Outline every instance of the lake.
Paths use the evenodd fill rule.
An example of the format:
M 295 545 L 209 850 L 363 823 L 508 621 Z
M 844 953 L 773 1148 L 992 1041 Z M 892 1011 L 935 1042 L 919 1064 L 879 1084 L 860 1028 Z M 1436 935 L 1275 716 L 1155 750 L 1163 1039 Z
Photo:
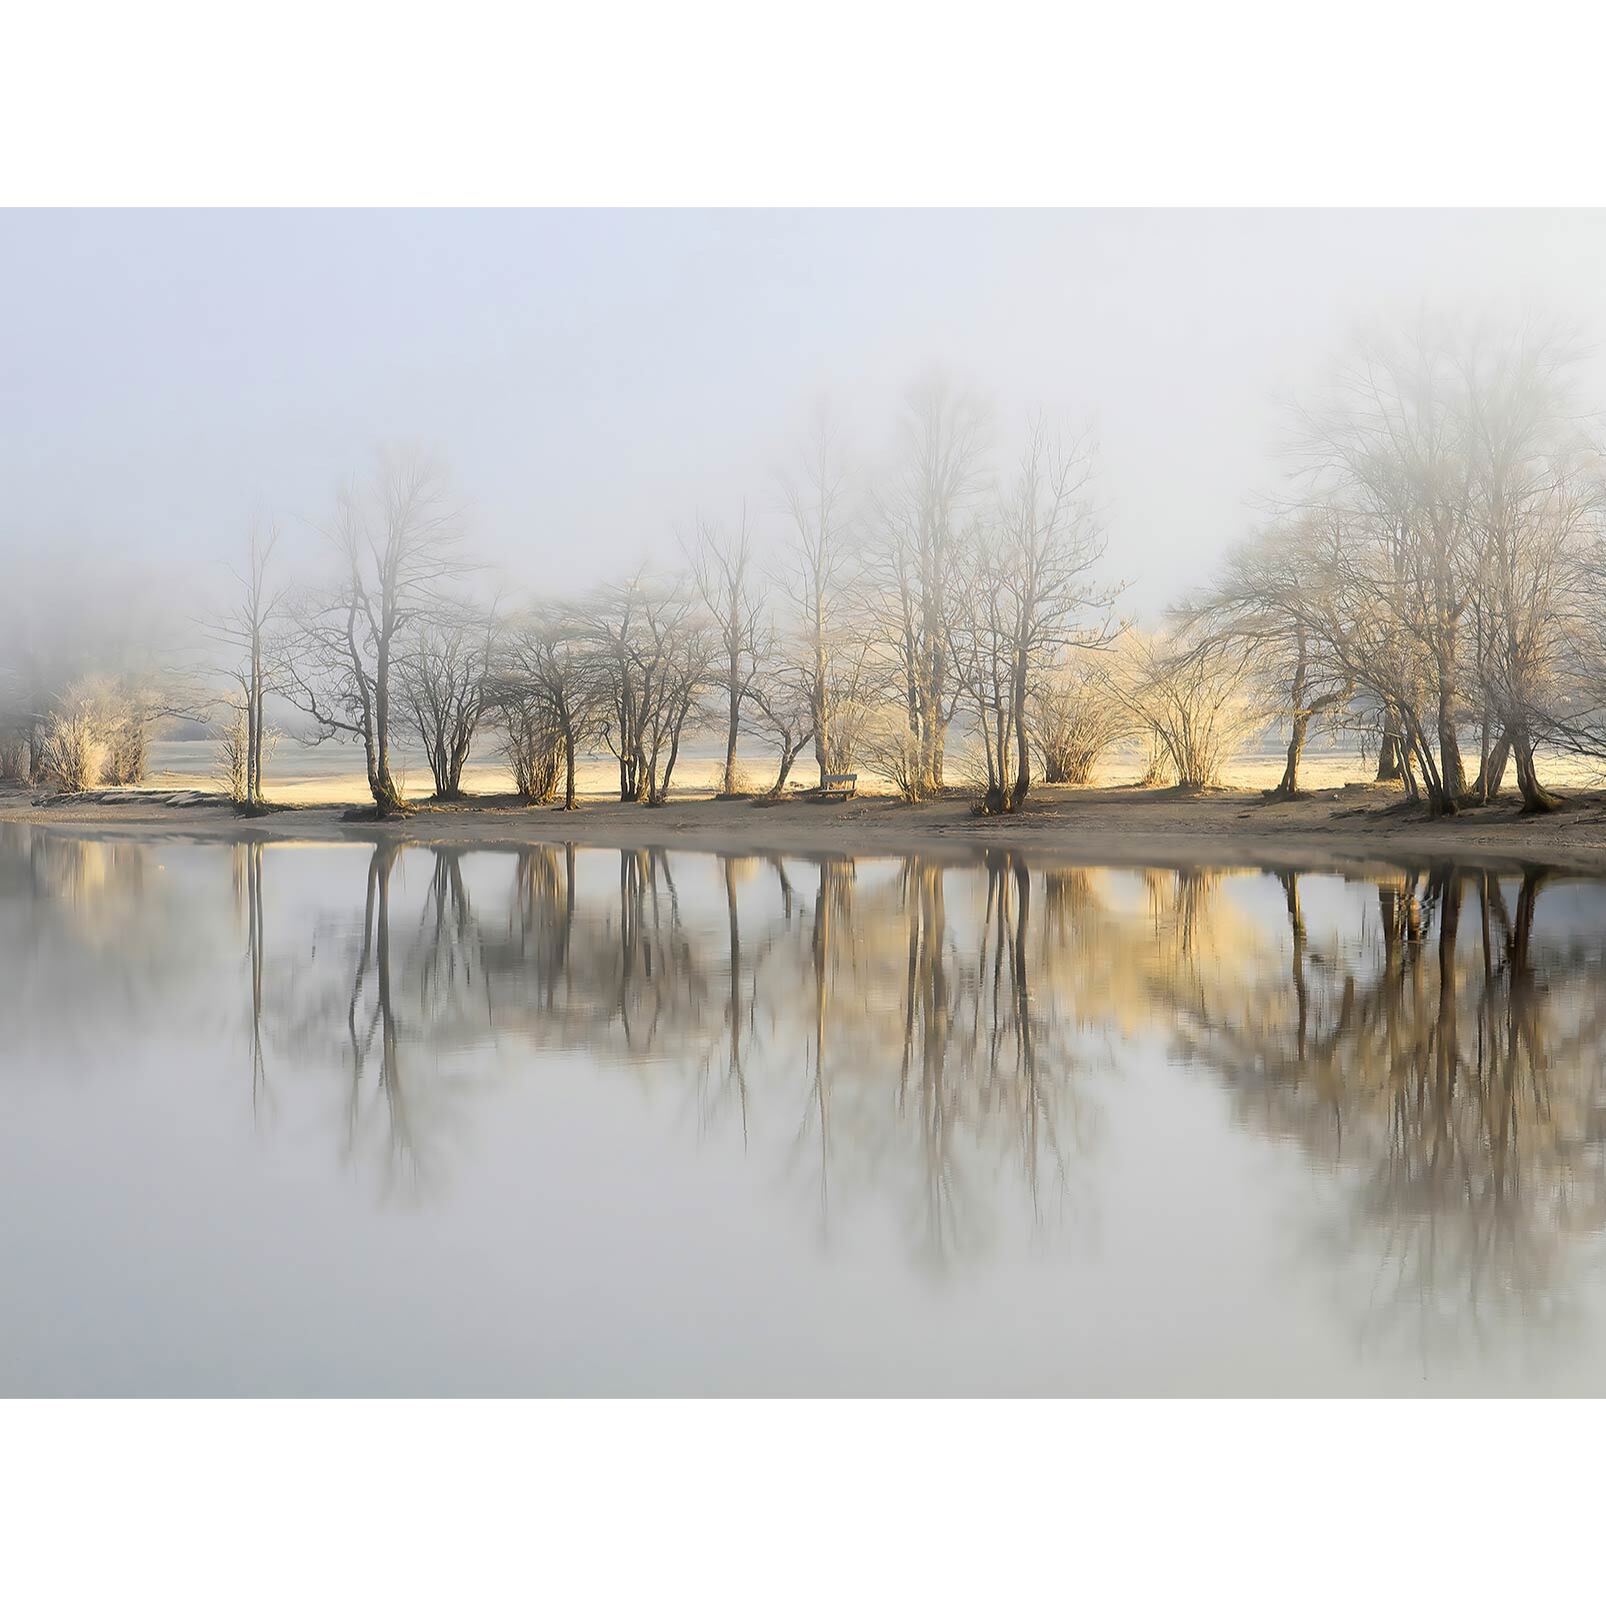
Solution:
M 0 1391 L 10 1395 L 1057 1395 L 1601 1393 L 1606 1373 L 1606 883 L 1537 868 L 1499 873 L 1444 863 L 1335 872 L 1080 867 L 1003 851 L 968 858 L 739 856 L 535 845 L 521 850 L 105 836 L 0 822 Z

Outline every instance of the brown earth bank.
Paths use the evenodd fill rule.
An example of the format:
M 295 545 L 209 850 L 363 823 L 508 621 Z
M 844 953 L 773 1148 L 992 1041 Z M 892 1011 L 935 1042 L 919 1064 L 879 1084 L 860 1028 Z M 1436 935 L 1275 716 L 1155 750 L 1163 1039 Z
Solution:
M 1341 868 L 1451 858 L 1485 866 L 1535 864 L 1606 873 L 1606 796 L 1573 791 L 1553 816 L 1524 817 L 1513 798 L 1436 820 L 1403 801 L 1397 787 L 1354 784 L 1291 801 L 1276 801 L 1250 790 L 1222 789 L 1203 794 L 1125 787 L 1078 789 L 1044 786 L 1033 794 L 1024 815 L 980 818 L 959 795 L 913 806 L 880 796 L 830 802 L 791 797 L 778 801 L 684 795 L 655 810 L 592 795 L 573 813 L 489 795 L 451 804 L 419 804 L 400 819 L 377 823 L 339 805 L 292 806 L 244 819 L 220 799 L 190 793 L 122 792 L 115 801 L 48 800 L 20 788 L 0 792 L 0 819 L 82 834 L 314 841 L 397 839 L 422 845 L 507 846 L 536 841 L 717 851 L 855 855 L 924 852 L 961 860 L 989 850 L 1018 849 L 1039 857 L 1087 863 L 1220 866 L 1270 864 Z

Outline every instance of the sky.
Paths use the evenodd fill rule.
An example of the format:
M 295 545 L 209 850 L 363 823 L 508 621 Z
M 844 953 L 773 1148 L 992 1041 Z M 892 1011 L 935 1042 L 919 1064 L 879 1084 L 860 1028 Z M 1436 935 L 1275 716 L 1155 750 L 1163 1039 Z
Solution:
M 1568 317 L 1597 339 L 1605 326 L 1606 212 L 1131 211 L 571 212 L 0 212 L 0 282 L 7 332 L 0 358 L 0 547 L 85 564 L 135 564 L 164 583 L 204 586 L 240 553 L 252 516 L 278 517 L 302 573 L 323 560 L 315 528 L 341 482 L 368 469 L 384 443 L 419 442 L 448 463 L 479 551 L 505 567 L 516 595 L 579 587 L 644 558 L 668 561 L 694 516 L 734 522 L 744 506 L 770 541 L 785 529 L 774 475 L 797 455 L 815 400 L 829 396 L 868 471 L 889 452 L 901 394 L 936 368 L 989 399 L 1002 461 L 1034 410 L 1097 430 L 1109 576 L 1131 583 L 1124 612 L 1160 609 L 1253 526 L 1255 500 L 1281 484 L 1280 406 L 1315 386 L 1353 329 L 1433 309 Z M 1606 402 L 1606 370 L 1591 356 L 1588 388 Z

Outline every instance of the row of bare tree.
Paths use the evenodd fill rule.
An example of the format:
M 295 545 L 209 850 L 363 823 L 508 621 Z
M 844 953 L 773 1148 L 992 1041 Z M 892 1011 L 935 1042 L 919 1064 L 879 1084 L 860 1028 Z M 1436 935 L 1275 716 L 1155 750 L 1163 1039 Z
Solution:
M 375 810 L 403 807 L 392 755 L 398 744 L 423 750 L 438 798 L 460 797 L 470 754 L 494 739 L 525 798 L 575 806 L 579 758 L 606 750 L 623 800 L 663 803 L 690 737 L 719 741 L 721 791 L 783 790 L 805 751 L 824 778 L 863 766 L 915 801 L 962 782 L 986 812 L 1018 812 L 1034 779 L 1084 785 L 1113 744 L 1147 742 L 1146 781 L 1207 788 L 1246 737 L 1281 724 L 1288 747 L 1279 793 L 1294 796 L 1309 734 L 1325 726 L 1376 746 L 1379 772 L 1440 813 L 1496 795 L 1510 767 L 1527 809 L 1555 806 L 1537 771 L 1542 748 L 1606 753 L 1606 633 L 1601 456 L 1572 392 L 1579 351 L 1554 335 L 1421 325 L 1405 337 L 1358 340 L 1317 402 L 1293 409 L 1293 474 L 1260 531 L 1148 634 L 1112 616 L 1119 588 L 1104 579 L 1092 440 L 1031 423 L 1010 465 L 997 467 L 990 417 L 973 398 L 938 380 L 909 394 L 891 467 L 873 479 L 854 470 L 824 413 L 794 471 L 778 478 L 783 540 L 761 543 L 745 509 L 733 529 L 700 518 L 678 541 L 680 561 L 519 609 L 489 601 L 444 479 L 422 454 L 389 453 L 370 482 L 346 491 L 321 529 L 333 562 L 322 582 L 293 586 L 280 575 L 277 532 L 254 534 L 229 607 L 205 623 L 212 694 L 81 671 L 70 677 L 12 663 L 0 725 L 0 767 L 70 789 L 140 777 L 150 722 L 177 707 L 206 708 L 223 728 L 228 786 L 242 806 L 261 807 L 271 698 L 296 708 L 308 735 L 360 743 Z M 773 777 L 753 788 L 737 760 L 761 741 L 774 753 Z M 966 752 L 957 776 L 948 751 L 956 733 Z
M 720 790 L 747 791 L 737 747 L 762 741 L 775 752 L 774 794 L 786 787 L 798 756 L 811 749 L 820 780 L 864 762 L 916 799 L 944 788 L 947 736 L 957 718 L 978 737 L 981 803 L 992 811 L 1019 809 L 1031 782 L 1039 693 L 1075 649 L 1109 641 L 1114 592 L 1094 574 L 1104 545 L 1091 499 L 1092 443 L 1031 424 L 1012 475 L 991 476 L 984 414 L 974 401 L 937 381 L 912 395 L 904 422 L 900 469 L 875 493 L 852 478 L 836 430 L 822 414 L 797 472 L 779 479 L 788 536 L 776 552 L 762 552 L 746 512 L 733 530 L 702 519 L 680 539 L 678 567 L 648 566 L 574 596 L 545 597 L 523 610 L 472 598 L 481 569 L 465 556 L 462 524 L 439 473 L 419 454 L 387 455 L 372 483 L 343 494 L 324 532 L 336 562 L 325 584 L 297 589 L 276 580 L 274 532 L 254 535 L 231 612 L 209 628 L 233 676 L 232 774 L 241 803 L 260 807 L 266 699 L 273 694 L 300 710 L 316 735 L 360 743 L 375 809 L 388 814 L 403 807 L 391 754 L 399 739 L 425 753 L 437 798 L 457 798 L 474 747 L 493 735 L 524 797 L 576 806 L 578 758 L 599 747 L 612 756 L 621 800 L 663 803 L 689 736 L 716 734 L 723 747 Z

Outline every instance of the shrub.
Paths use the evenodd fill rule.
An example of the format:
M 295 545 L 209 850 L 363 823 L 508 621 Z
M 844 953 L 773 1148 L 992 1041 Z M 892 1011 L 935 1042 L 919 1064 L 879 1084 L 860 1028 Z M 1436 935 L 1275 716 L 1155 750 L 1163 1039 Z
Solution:
M 112 723 L 106 736 L 104 768 L 105 778 L 112 785 L 131 785 L 141 783 L 147 776 L 149 746 L 147 726 L 136 710 L 124 714 Z
M 889 782 L 905 802 L 919 801 L 924 794 L 918 741 L 901 714 L 896 713 L 865 723 L 859 743 L 867 768 Z
M 1065 676 L 1037 689 L 1031 708 L 1033 730 L 1046 782 L 1084 786 L 1090 784 L 1097 761 L 1116 743 L 1133 732 L 1133 716 L 1105 684 L 1091 678 L 1077 679 Z
M 1157 777 L 1161 757 L 1181 788 L 1198 791 L 1217 784 L 1223 764 L 1254 723 L 1245 692 L 1249 661 L 1244 654 L 1207 641 L 1199 644 L 1180 637 L 1167 642 L 1137 641 L 1125 673 L 1113 681 L 1127 707 L 1150 734 L 1150 785 Z
M 99 721 L 88 703 L 77 703 L 52 715 L 44 742 L 43 765 L 46 778 L 63 792 L 80 794 L 100 784 L 104 763 L 104 743 Z
M 517 793 L 524 802 L 535 804 L 549 803 L 554 799 L 564 772 L 564 750 L 561 730 L 539 705 L 521 700 L 511 700 L 502 710 L 504 735 L 502 748 L 512 772 Z

